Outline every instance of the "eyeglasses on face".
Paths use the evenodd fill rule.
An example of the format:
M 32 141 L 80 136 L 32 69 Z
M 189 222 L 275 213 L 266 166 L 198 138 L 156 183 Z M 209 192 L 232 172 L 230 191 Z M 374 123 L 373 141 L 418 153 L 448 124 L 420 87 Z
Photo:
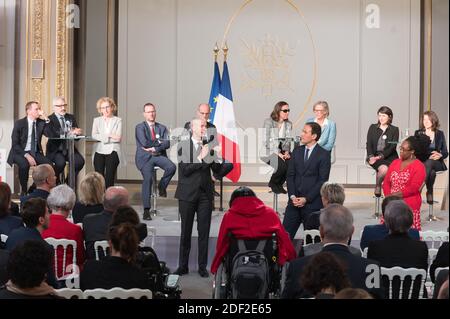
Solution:
M 409 152 L 413 150 L 410 149 L 401 147 L 398 149 L 402 152 Z
M 290 109 L 285 109 L 281 110 L 281 112 L 286 113 L 290 112 Z
M 198 112 L 202 115 L 208 115 L 211 113 L 207 112 Z
M 66 104 L 62 104 L 58 105 L 53 105 L 56 107 L 65 107 L 68 105 Z
M 110 109 L 112 107 L 108 105 L 106 106 L 100 107 L 101 111 L 102 110 Z
M 321 112 L 321 113 L 326 111 L 323 109 L 314 109 L 314 112 Z

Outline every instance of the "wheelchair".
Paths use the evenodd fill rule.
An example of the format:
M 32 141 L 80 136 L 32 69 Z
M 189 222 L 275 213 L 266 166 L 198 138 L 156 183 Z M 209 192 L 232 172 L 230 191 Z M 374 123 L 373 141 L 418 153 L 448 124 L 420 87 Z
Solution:
M 266 240 L 263 252 L 268 262 L 269 270 L 269 281 L 267 286 L 267 290 L 265 294 L 265 299 L 277 299 L 281 296 L 282 278 L 283 267 L 277 263 L 278 257 L 278 250 L 276 234 L 272 234 L 272 236 L 270 237 L 254 239 L 242 239 L 244 242 L 247 250 L 255 250 L 261 240 Z M 232 276 L 231 272 L 232 268 L 233 259 L 239 251 L 238 244 L 238 240 L 229 232 L 230 242 L 230 246 L 227 254 L 218 269 L 213 282 L 213 288 L 212 299 L 232 299 L 232 285 L 231 280 Z

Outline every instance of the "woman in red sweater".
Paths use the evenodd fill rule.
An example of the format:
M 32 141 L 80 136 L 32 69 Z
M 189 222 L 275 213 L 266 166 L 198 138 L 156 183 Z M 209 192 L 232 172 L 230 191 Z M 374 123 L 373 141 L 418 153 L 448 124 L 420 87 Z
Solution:
M 240 187 L 233 192 L 230 201 L 230 208 L 225 214 L 222 221 L 219 232 L 214 259 L 211 266 L 211 272 L 215 274 L 228 251 L 230 243 L 230 238 L 227 233 L 232 233 L 238 239 L 254 239 L 265 238 L 275 233 L 277 237 L 279 255 L 278 262 L 281 266 L 287 261 L 294 259 L 296 255 L 294 247 L 277 214 L 274 210 L 264 204 L 261 200 L 257 198 L 254 192 L 249 187 Z

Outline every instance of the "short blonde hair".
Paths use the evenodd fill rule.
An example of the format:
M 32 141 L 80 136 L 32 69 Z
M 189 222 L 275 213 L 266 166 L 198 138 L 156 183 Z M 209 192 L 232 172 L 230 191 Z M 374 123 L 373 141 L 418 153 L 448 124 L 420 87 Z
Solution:
M 102 97 L 97 101 L 96 106 L 97 110 L 99 114 L 102 114 L 100 107 L 103 102 L 108 102 L 110 105 L 112 113 L 115 114 L 117 113 L 117 109 L 118 109 L 116 104 L 112 98 L 108 97 Z
M 79 190 L 79 198 L 81 203 L 85 205 L 94 205 L 102 203 L 105 191 L 105 180 L 103 176 L 97 172 L 90 172 L 84 177 L 80 183 Z

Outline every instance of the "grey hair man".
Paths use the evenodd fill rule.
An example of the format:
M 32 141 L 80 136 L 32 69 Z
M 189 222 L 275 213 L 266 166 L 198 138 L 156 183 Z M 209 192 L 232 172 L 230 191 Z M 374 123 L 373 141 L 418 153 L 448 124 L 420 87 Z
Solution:
M 389 203 L 386 207 L 384 216 L 386 225 L 388 227 L 390 234 L 400 234 L 407 233 L 413 224 L 413 214 L 411 208 L 402 200 L 394 200 Z
M 352 254 L 347 243 L 354 232 L 353 217 L 349 209 L 339 204 L 332 204 L 324 209 L 320 217 L 320 233 L 323 243 L 323 247 L 322 251 L 332 253 L 341 261 L 345 268 L 348 277 L 353 287 L 363 289 L 378 296 L 382 296 L 383 294 L 380 288 L 380 269 L 376 262 Z M 282 294 L 282 298 L 292 298 L 307 297 L 311 294 L 304 290 L 299 279 L 306 264 L 307 265 L 312 256 L 300 257 L 291 262 L 286 275 L 286 280 L 285 287 Z
M 109 226 L 112 219 L 112 215 L 116 212 L 117 208 L 124 205 L 128 205 L 129 201 L 129 193 L 123 186 L 112 186 L 107 189 L 104 196 L 104 202 L 103 200 L 104 209 L 101 213 L 86 215 L 83 220 L 83 227 L 86 250 L 86 259 L 95 259 L 94 242 L 97 241 L 106 240 Z
M 40 164 L 33 169 L 32 176 L 33 181 L 36 187 L 32 192 L 27 195 L 20 198 L 21 206 L 28 200 L 32 198 L 38 198 L 47 199 L 48 196 L 51 189 L 56 186 L 56 177 L 55 172 L 53 168 L 50 164 Z

